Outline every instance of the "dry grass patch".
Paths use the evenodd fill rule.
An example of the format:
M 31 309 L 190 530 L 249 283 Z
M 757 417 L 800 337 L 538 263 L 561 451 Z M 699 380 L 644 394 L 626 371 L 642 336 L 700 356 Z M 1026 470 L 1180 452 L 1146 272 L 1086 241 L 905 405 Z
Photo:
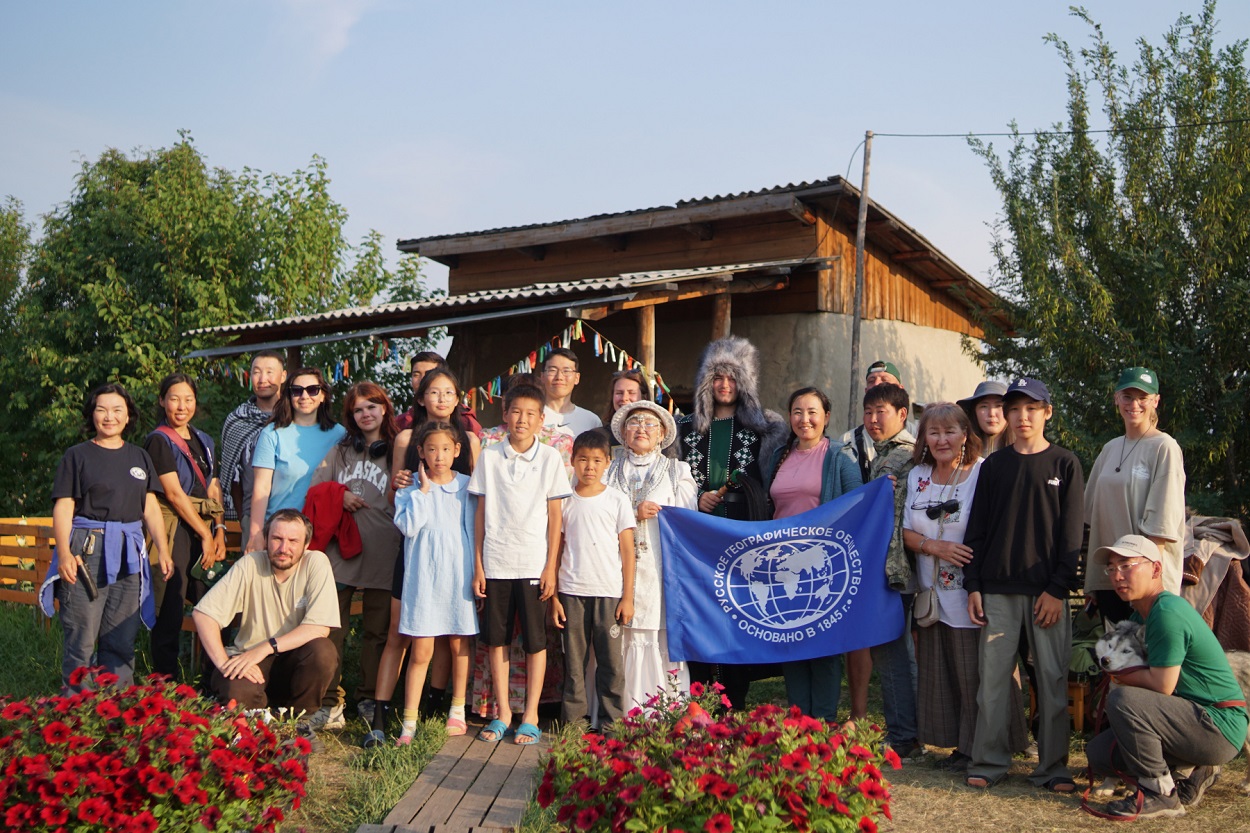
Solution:
M 1077 778 L 1078 794 L 1056 795 L 1032 786 L 1026 779 L 1034 764 L 1019 760 L 1012 767 L 1010 779 L 990 790 L 980 791 L 964 787 L 962 775 L 938 770 L 934 764 L 940 753 L 932 761 L 907 765 L 901 770 L 886 774 L 891 781 L 893 823 L 883 825 L 881 829 L 911 833 L 1009 833 L 1038 833 L 1054 831 L 1109 831 L 1116 823 L 1091 816 L 1080 809 L 1080 792 L 1085 788 L 1083 755 L 1072 754 L 1072 769 L 1083 774 Z M 1135 821 L 1132 830 L 1178 833 L 1227 833 L 1250 831 L 1250 799 L 1241 792 L 1240 785 L 1246 770 L 1245 758 L 1238 758 L 1226 767 L 1218 782 L 1207 792 L 1200 807 L 1181 818 Z M 1091 797 L 1091 804 L 1102 803 Z

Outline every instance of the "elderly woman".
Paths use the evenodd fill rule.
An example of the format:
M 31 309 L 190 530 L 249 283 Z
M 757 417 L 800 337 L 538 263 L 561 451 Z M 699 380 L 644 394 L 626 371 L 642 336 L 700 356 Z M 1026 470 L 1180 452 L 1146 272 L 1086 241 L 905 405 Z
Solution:
M 955 748 L 942 767 L 962 771 L 970 761 L 977 714 L 979 628 L 969 618 L 962 569 L 973 553 L 963 542 L 970 508 L 982 462 L 981 445 L 964 410 L 950 402 L 928 405 L 920 420 L 914 454 L 915 465 L 908 476 L 906 505 L 903 518 L 904 545 L 917 556 L 916 574 L 923 594 L 936 587 L 939 622 L 918 629 L 917 657 L 918 675 L 918 741 L 944 748 Z M 1013 710 L 1017 717 L 1011 727 L 1013 751 L 1025 747 L 1025 730 L 1018 688 L 1013 686 Z
M 666 409 L 647 401 L 637 401 L 619 409 L 613 417 L 610 430 L 624 441 L 625 451 L 614 459 L 605 476 L 607 485 L 624 493 L 634 510 L 638 525 L 635 535 L 637 562 L 635 578 L 634 618 L 625 628 L 625 703 L 627 707 L 642 705 L 671 682 L 684 692 L 691 682 L 685 663 L 671 661 L 668 656 L 662 579 L 662 556 L 658 516 L 664 507 L 695 509 L 697 488 L 688 464 L 665 456 L 662 451 L 677 439 L 676 423 Z
M 1112 544 L 1123 535 L 1132 534 L 1147 536 L 1163 551 L 1163 588 L 1175 594 L 1180 594 L 1185 528 L 1185 477 L 1182 450 L 1171 436 L 1158 429 L 1159 383 L 1157 374 L 1144 367 L 1130 367 L 1121 373 L 1112 398 L 1124 425 L 1124 434 L 1105 444 L 1093 466 L 1085 488 L 1085 514 L 1089 529 L 1089 553 Z M 1086 571 L 1085 592 L 1094 594 L 1104 620 L 1119 621 L 1131 615 L 1133 609 L 1116 594 L 1101 566 L 1092 562 Z
M 859 468 L 849 456 L 842 452 L 843 443 L 829 440 L 826 434 L 832 404 L 823 392 L 812 386 L 793 391 L 788 404 L 790 439 L 765 462 L 764 477 L 774 508 L 774 519 L 790 517 L 813 509 L 863 485 Z M 832 722 L 836 721 L 841 689 L 841 654 L 816 659 L 787 662 L 782 665 L 789 704 L 800 708 L 806 714 Z
M 82 411 L 91 439 L 67 449 L 58 466 L 52 490 L 54 539 L 57 543 L 55 559 L 41 589 L 41 604 L 46 615 L 53 616 L 52 595 L 60 602 L 59 613 L 64 633 L 62 676 L 65 694 L 81 690 L 81 681 L 75 678 L 74 670 L 93 664 L 116 676 L 121 689 L 133 683 L 135 640 L 140 622 L 151 628 L 155 621 L 149 562 L 144 545 L 144 527 L 155 543 L 160 571 L 167 580 L 173 573 L 160 507 L 155 496 L 159 478 L 146 450 L 124 441 L 124 432 L 138 420 L 134 401 L 120 384 L 106 384 L 89 393 Z

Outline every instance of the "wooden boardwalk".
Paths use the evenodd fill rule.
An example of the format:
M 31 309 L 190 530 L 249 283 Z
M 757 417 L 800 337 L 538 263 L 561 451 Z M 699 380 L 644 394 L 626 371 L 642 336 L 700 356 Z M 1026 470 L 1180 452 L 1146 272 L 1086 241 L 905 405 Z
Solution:
M 537 779 L 539 758 L 549 747 L 546 734 L 539 744 L 519 746 L 508 740 L 494 744 L 475 741 L 477 726 L 470 725 L 468 735 L 450 738 L 380 825 L 362 825 L 355 833 L 465 833 L 469 831 L 499 832 L 514 829 L 520 822 Z

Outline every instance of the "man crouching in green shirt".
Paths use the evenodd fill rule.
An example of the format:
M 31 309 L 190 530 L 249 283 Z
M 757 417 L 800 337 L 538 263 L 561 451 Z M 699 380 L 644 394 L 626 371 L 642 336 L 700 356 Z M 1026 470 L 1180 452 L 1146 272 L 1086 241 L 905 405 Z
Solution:
M 1232 759 L 1246 741 L 1248 719 L 1244 697 L 1222 648 L 1202 617 L 1183 599 L 1163 589 L 1162 552 L 1158 545 L 1143 536 L 1124 535 L 1111 546 L 1096 549 L 1088 569 L 1104 569 L 1116 593 L 1134 608 L 1133 621 L 1143 622 L 1148 667 L 1117 674 L 1105 706 L 1111 729 L 1095 737 L 1086 748 L 1091 768 L 1099 775 L 1130 775 L 1138 781 L 1138 794 L 1108 804 L 1103 812 L 1120 819 L 1184 816 L 1186 804 L 1195 806 L 1218 772 L 1218 767 Z M 1172 772 L 1192 766 L 1193 770 L 1187 779 L 1174 782 Z

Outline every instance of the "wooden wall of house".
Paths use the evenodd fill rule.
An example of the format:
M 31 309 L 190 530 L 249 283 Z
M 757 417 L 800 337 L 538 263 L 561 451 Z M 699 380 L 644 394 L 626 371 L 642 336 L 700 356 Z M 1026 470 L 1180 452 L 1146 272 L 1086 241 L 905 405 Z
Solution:
M 688 268 L 806 257 L 814 253 L 812 227 L 802 224 L 787 213 L 719 221 L 713 225 L 711 239 L 699 239 L 699 229 L 665 228 L 619 237 L 592 238 L 546 246 L 542 261 L 512 249 L 459 256 L 458 265 L 449 271 L 449 293 L 458 294 L 482 290 L 619 275 L 623 273 Z

